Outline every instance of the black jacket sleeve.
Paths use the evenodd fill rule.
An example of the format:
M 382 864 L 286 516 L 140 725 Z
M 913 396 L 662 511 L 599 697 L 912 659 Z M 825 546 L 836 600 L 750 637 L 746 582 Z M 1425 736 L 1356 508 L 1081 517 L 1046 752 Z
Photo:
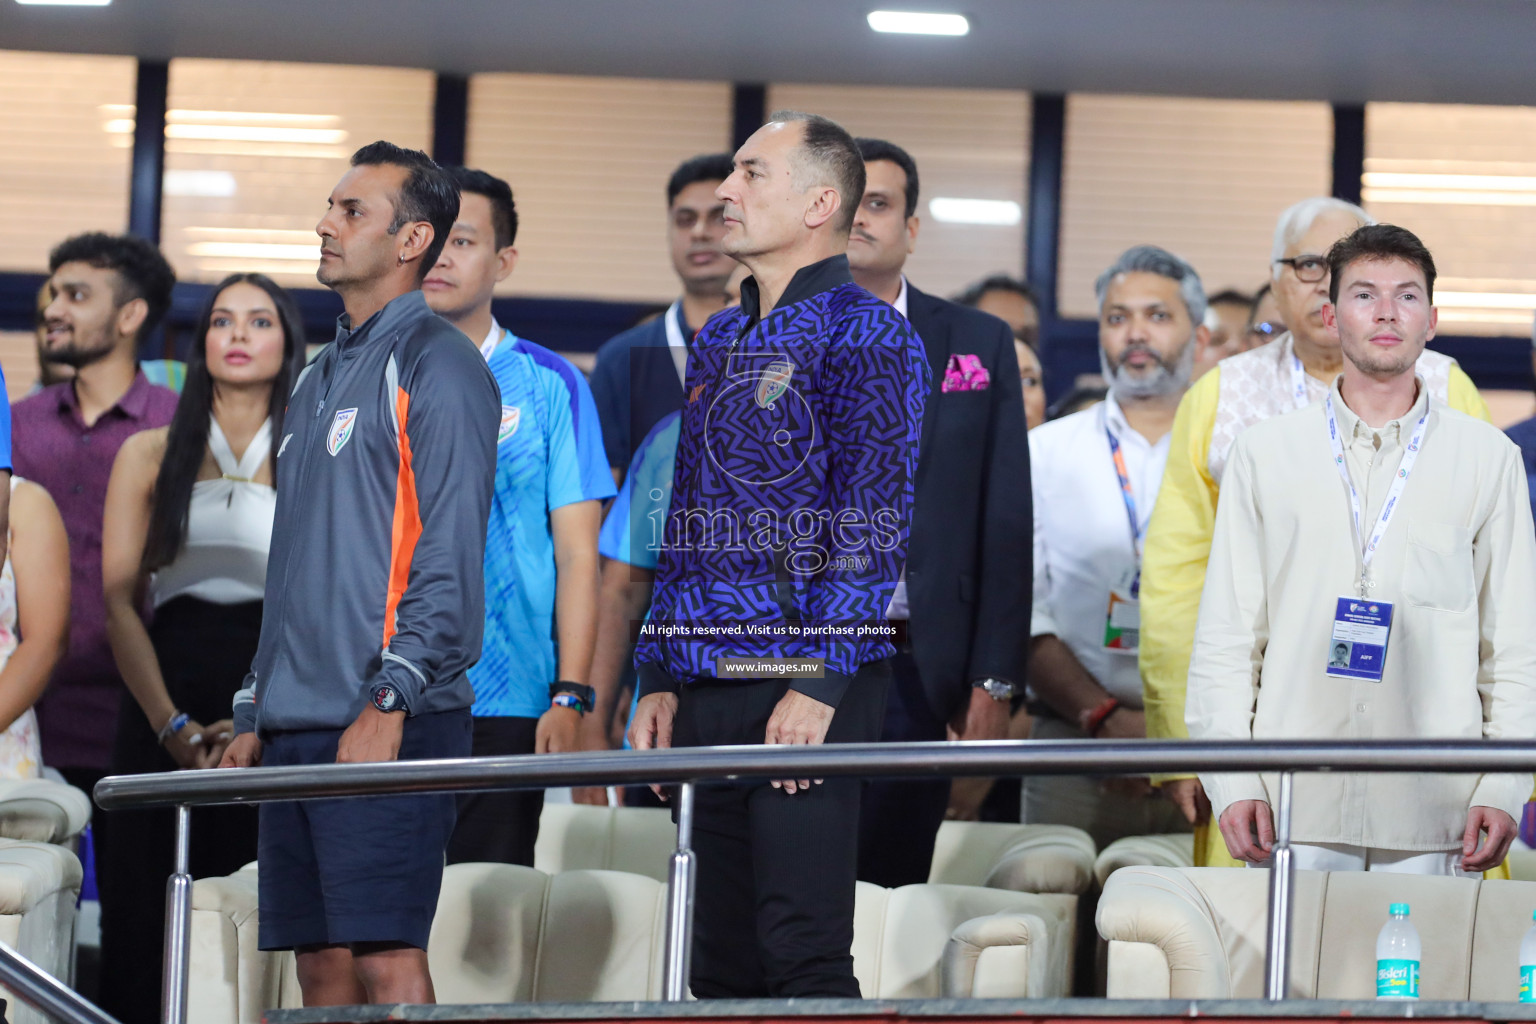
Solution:
M 998 320 L 992 364 L 995 369 L 990 393 L 992 405 L 987 436 L 978 440 L 985 444 L 987 461 L 981 530 L 977 605 L 967 673 L 967 682 L 990 677 L 1012 681 L 1022 690 L 1025 681 L 1030 629 L 1032 596 L 1033 516 L 1028 443 L 1023 411 L 1022 390 L 1012 336 L 1005 324 Z

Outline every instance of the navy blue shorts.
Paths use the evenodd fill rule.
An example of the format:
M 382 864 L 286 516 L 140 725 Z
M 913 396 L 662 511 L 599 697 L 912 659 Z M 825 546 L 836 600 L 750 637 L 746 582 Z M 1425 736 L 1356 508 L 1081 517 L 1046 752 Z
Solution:
M 425 950 L 439 897 L 446 849 L 456 821 L 455 794 L 418 795 L 267 803 L 260 807 L 259 846 L 259 947 L 265 951 L 309 946 L 396 942 Z M 405 724 L 399 760 L 468 757 L 471 751 L 472 719 L 469 709 L 411 717 Z M 334 763 L 341 730 L 314 730 L 270 734 L 263 745 L 263 766 Z

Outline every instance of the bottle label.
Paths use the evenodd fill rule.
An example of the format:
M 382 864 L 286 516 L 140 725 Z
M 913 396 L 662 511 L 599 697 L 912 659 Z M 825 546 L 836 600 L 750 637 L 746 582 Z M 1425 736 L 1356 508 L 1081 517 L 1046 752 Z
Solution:
M 1419 995 L 1419 962 L 1414 960 L 1400 959 L 1379 959 L 1377 971 L 1377 998 L 1400 998 L 1417 999 Z M 1523 969 L 1521 978 L 1525 977 Z
M 1536 966 L 1530 965 L 1522 965 L 1520 969 L 1520 979 L 1519 1002 L 1526 1003 L 1536 1002 Z

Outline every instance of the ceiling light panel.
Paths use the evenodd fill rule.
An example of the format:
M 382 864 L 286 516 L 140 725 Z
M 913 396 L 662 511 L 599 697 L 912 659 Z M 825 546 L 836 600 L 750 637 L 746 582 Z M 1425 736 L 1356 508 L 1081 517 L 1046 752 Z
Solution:
M 970 30 L 969 20 L 963 15 L 951 13 L 878 10 L 868 13 L 867 20 L 869 25 L 875 32 L 948 36 L 965 36 Z
M 1000 200 L 950 197 L 936 197 L 929 201 L 929 212 L 936 221 L 947 223 L 998 226 L 1011 226 L 1019 224 L 1022 218 L 1022 209 L 1020 203 L 1010 200 Z

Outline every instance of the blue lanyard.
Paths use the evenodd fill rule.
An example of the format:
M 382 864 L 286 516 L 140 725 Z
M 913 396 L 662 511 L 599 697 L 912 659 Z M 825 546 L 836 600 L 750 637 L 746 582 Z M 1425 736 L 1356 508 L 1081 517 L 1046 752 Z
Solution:
M 1112 430 L 1106 425 L 1105 432 L 1108 439 L 1112 461 L 1119 483 L 1129 522 L 1133 550 L 1137 568 L 1136 576 L 1132 588 L 1132 597 L 1138 596 L 1139 590 L 1139 580 L 1142 557 L 1141 531 L 1136 503 L 1120 443 Z

